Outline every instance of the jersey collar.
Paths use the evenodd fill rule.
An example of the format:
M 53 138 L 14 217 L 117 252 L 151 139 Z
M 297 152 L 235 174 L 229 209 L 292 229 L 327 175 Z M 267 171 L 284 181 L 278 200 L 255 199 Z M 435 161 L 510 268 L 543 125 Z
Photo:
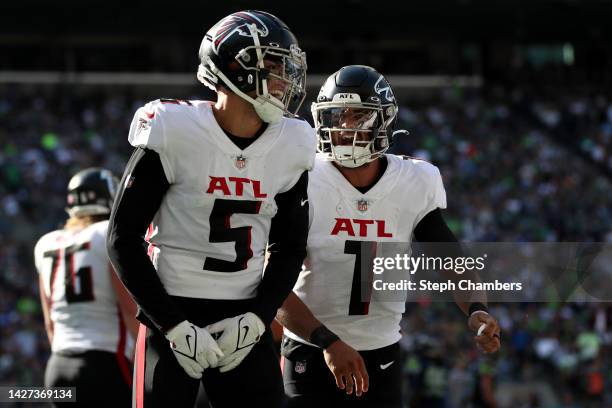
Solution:
M 398 181 L 398 175 L 400 167 L 397 158 L 392 155 L 385 154 L 387 161 L 387 167 L 381 178 L 364 194 L 354 187 L 330 161 L 320 161 L 315 165 L 329 166 L 329 172 L 333 178 L 333 182 L 344 194 L 353 198 L 360 197 L 364 197 L 374 201 L 380 199 L 385 196 L 395 188 Z
M 205 112 L 206 123 L 205 127 L 209 129 L 214 133 L 213 138 L 215 144 L 223 151 L 232 156 L 244 154 L 245 157 L 250 158 L 259 156 L 263 156 L 269 151 L 279 138 L 281 132 L 284 126 L 285 121 L 281 120 L 280 122 L 268 125 L 264 132 L 252 143 L 243 150 L 234 144 L 217 122 L 212 112 L 212 104 L 205 104 L 204 112 Z

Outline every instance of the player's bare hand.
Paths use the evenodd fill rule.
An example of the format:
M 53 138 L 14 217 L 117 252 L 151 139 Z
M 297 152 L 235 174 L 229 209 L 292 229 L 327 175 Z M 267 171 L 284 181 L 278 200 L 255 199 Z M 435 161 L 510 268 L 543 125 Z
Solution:
M 352 393 L 355 388 L 355 395 L 360 396 L 368 390 L 369 384 L 369 377 L 362 357 L 357 351 L 342 341 L 337 340 L 324 350 L 324 357 L 327 365 L 335 378 L 338 388 L 346 390 L 347 395 Z
M 487 313 L 481 312 L 476 312 L 469 317 L 468 321 L 468 325 L 471 330 L 476 333 L 474 340 L 482 349 L 486 353 L 493 353 L 498 351 L 500 347 L 500 328 L 496 319 Z

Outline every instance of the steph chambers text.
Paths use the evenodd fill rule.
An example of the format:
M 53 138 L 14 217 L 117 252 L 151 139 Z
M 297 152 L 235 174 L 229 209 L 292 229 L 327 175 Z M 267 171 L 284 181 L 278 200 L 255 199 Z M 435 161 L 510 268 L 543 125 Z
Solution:
M 521 291 L 523 287 L 521 282 L 502 282 L 498 280 L 490 282 L 474 282 L 466 279 L 455 282 L 449 280 L 440 282 L 427 280 L 421 280 L 416 282 L 405 279 L 395 282 L 387 282 L 379 279 L 373 281 L 373 289 L 377 291 L 426 291 L 441 292 L 461 290 L 468 291 Z

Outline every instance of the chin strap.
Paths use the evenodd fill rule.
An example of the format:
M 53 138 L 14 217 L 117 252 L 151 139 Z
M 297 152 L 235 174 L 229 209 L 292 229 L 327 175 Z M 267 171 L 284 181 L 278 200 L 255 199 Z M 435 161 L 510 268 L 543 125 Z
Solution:
M 349 168 L 357 168 L 376 159 L 373 156 L 377 153 L 372 151 L 372 147 L 374 143 L 374 140 L 370 140 L 365 146 L 357 145 L 357 130 L 353 135 L 353 141 L 352 145 L 342 145 L 334 146 L 331 142 L 331 133 L 329 136 L 334 160 L 341 166 Z
M 371 143 L 368 147 L 358 146 L 332 146 L 333 149 L 334 161 L 343 167 L 352 168 L 359 167 L 375 159 L 372 158 L 373 154 L 370 148 Z
M 277 123 L 283 116 L 284 110 L 275 105 L 275 103 L 282 104 L 282 102 L 270 94 L 264 95 L 260 95 L 255 99 L 240 90 L 217 68 L 210 59 L 205 62 L 211 67 L 209 68 L 200 63 L 197 76 L 200 81 L 215 91 L 217 87 L 212 84 L 218 84 L 219 77 L 227 87 L 233 92 L 254 106 L 255 111 L 262 120 L 267 123 Z M 215 77 L 213 82 L 209 79 L 212 75 Z

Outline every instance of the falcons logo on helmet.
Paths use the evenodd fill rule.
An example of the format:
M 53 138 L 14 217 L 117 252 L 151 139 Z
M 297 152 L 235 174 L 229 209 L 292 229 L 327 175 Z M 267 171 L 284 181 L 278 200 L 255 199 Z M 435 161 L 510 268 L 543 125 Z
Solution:
M 238 12 L 230 15 L 220 22 L 214 34 L 213 43 L 213 49 L 216 54 L 220 46 L 229 38 L 236 33 L 241 36 L 252 37 L 251 32 L 247 26 L 255 24 L 258 36 L 265 37 L 268 35 L 269 31 L 266 25 L 254 14 L 247 12 Z
M 375 92 L 381 96 L 385 95 L 384 96 L 387 101 L 392 102 L 395 100 L 394 96 L 390 86 L 386 81 L 384 77 L 381 75 L 374 85 L 375 91 Z

